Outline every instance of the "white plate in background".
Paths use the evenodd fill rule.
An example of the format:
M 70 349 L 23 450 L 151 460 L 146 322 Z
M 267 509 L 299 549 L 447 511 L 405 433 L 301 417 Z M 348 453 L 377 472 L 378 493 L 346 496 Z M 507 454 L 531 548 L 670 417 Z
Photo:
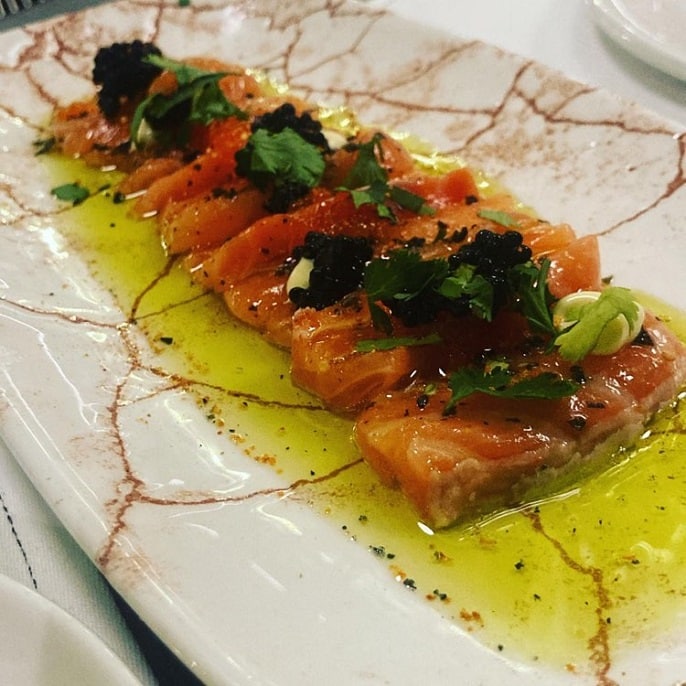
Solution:
M 135 686 L 140 683 L 116 655 L 95 636 L 73 617 L 38 593 L 0 574 L 0 681 L 7 686 L 112 686 Z
M 681 80 L 686 80 L 686 4 L 681 0 L 592 0 L 595 16 L 599 25 L 615 42 L 638 58 L 656 68 Z

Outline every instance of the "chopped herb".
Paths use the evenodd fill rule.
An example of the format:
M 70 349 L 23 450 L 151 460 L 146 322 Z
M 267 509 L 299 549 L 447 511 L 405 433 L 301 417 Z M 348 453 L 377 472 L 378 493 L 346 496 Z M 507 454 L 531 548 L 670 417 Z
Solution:
M 441 284 L 438 290 L 440 294 L 453 301 L 464 299 L 468 301 L 470 310 L 478 317 L 487 321 L 491 320 L 493 315 L 494 293 L 492 284 L 485 278 L 476 272 L 476 266 L 467 264 L 460 264 Z
M 356 208 L 368 203 L 375 206 L 379 216 L 395 222 L 397 218 L 389 201 L 418 214 L 433 214 L 434 210 L 426 202 L 424 198 L 398 186 L 389 184 L 388 173 L 379 160 L 383 161 L 383 149 L 381 144 L 384 138 L 383 134 L 377 133 L 367 142 L 350 146 L 357 150 L 356 160 L 339 189 L 349 191 Z
M 358 341 L 355 347 L 356 351 L 361 352 L 385 351 L 394 349 L 398 347 L 412 347 L 440 343 L 442 339 L 439 334 L 435 333 L 420 337 L 393 337 L 378 339 L 367 339 Z
M 75 206 L 86 200 L 90 195 L 90 191 L 76 182 L 74 183 L 69 183 L 58 186 L 51 190 L 51 194 L 60 200 L 70 202 Z
M 481 218 L 486 219 L 507 228 L 519 228 L 519 223 L 513 216 L 506 212 L 497 210 L 487 209 L 485 208 L 478 211 L 477 215 Z
M 479 392 L 502 398 L 527 399 L 556 399 L 569 396 L 578 390 L 579 385 L 573 381 L 551 372 L 543 372 L 539 374 L 522 378 L 518 380 L 505 365 L 499 364 L 487 371 L 473 367 L 465 367 L 451 374 L 448 385 L 452 393 L 451 397 L 444 410 L 444 414 L 449 414 L 459 401 L 475 392 Z
M 243 119 L 248 116 L 224 95 L 218 83 L 228 73 L 207 71 L 157 55 L 148 55 L 144 62 L 173 73 L 177 79 L 178 89 L 171 94 L 155 93 L 145 98 L 136 109 L 131 124 L 131 139 L 135 146 L 140 143 L 140 133 L 142 122 L 146 121 L 153 131 L 162 129 L 169 123 L 181 118 L 182 128 L 189 123 L 195 122 L 206 125 L 215 120 L 225 119 L 233 116 Z
M 237 173 L 251 180 L 258 188 L 265 189 L 269 187 L 278 189 L 294 186 L 308 190 L 320 183 L 325 167 L 325 162 L 321 150 L 315 145 L 309 142 L 291 128 L 287 127 L 280 131 L 274 132 L 261 128 L 251 134 L 246 146 L 236 153 Z
M 376 327 L 388 333 L 393 330 L 390 318 L 386 311 L 379 306 L 377 302 L 382 302 L 397 316 L 407 315 L 404 319 L 406 324 L 411 325 L 433 320 L 439 308 L 443 303 L 439 296 L 437 289 L 450 272 L 446 259 L 422 260 L 419 254 L 410 250 L 393 251 L 387 258 L 379 258 L 371 261 L 367 266 L 364 277 L 364 288 L 366 292 L 373 322 Z M 420 294 L 424 295 L 421 306 L 413 307 Z
M 371 261 L 366 269 L 364 284 L 373 320 L 377 327 L 389 333 L 391 329 L 391 321 L 387 312 L 378 305 L 379 301 L 408 327 L 433 321 L 442 310 L 457 316 L 471 314 L 490 322 L 501 307 L 508 306 L 522 312 L 534 331 L 555 334 L 549 307 L 553 299 L 547 287 L 548 262 L 544 261 L 540 267 L 532 262 L 530 249 L 522 243 L 521 234 L 511 231 L 504 234 L 481 230 L 472 242 L 464 245 L 446 260 L 441 258 L 425 260 L 413 249 L 401 249 Z
M 553 335 L 557 333 L 553 323 L 553 319 L 550 308 L 554 300 L 548 288 L 547 277 L 551 262 L 547 259 L 543 259 L 539 267 L 530 262 L 518 265 L 513 268 L 511 275 L 511 282 L 519 304 L 519 308 L 533 330 L 544 334 Z

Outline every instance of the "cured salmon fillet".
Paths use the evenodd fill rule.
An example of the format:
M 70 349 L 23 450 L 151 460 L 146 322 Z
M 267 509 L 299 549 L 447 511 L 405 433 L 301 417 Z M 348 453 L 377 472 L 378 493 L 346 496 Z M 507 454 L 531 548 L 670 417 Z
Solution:
M 51 127 L 59 149 L 93 164 L 112 164 L 129 173 L 120 191 L 137 195 L 132 210 L 140 216 L 156 216 L 164 249 L 179 257 L 197 282 L 220 295 L 233 315 L 291 352 L 293 382 L 319 397 L 331 409 L 354 417 L 354 438 L 364 458 L 387 485 L 400 488 L 428 524 L 447 527 L 468 512 L 517 501 L 524 484 L 632 440 L 658 409 L 670 401 L 686 381 L 686 348 L 663 323 L 643 311 L 626 290 L 602 285 L 597 238 L 579 237 L 568 225 L 552 225 L 524 211 L 508 193 L 483 192 L 470 170 L 456 165 L 442 172 L 420 167 L 404 144 L 384 133 L 358 126 L 325 134 L 314 107 L 268 86 L 241 67 L 203 59 L 182 64 L 163 59 L 154 45 L 116 44 L 98 53 L 94 76 L 101 89 L 94 99 L 57 109 Z M 149 73 L 135 89 L 107 75 L 112 62 L 112 74 Z
M 380 395 L 357 417 L 354 436 L 367 461 L 387 484 L 400 487 L 424 519 L 436 527 L 447 526 L 469 511 L 483 510 L 486 505 L 516 503 L 522 487 L 576 461 L 593 459 L 635 439 L 655 412 L 673 397 L 686 380 L 686 355 L 683 346 L 663 324 L 652 317 L 645 326 L 646 342 L 629 344 L 611 356 L 589 356 L 574 374 L 584 374 L 580 391 L 567 398 L 555 400 L 509 400 L 476 393 L 460 402 L 453 415 L 443 414 L 450 393 L 444 383 L 429 397 L 421 385 Z M 537 358 L 537 365 L 558 369 L 565 363 L 555 356 Z

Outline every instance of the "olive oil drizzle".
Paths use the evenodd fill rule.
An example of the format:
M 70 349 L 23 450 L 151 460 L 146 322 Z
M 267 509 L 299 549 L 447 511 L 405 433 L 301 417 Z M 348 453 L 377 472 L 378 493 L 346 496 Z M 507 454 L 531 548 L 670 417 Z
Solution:
M 665 642 L 677 617 L 686 607 L 686 537 L 683 533 L 686 440 L 683 398 L 657 416 L 634 446 L 621 449 L 604 461 L 605 470 L 576 474 L 555 488 L 527 493 L 526 506 L 506 509 L 444 531 L 432 531 L 419 521 L 400 494 L 381 485 L 360 458 L 350 440 L 351 421 L 328 413 L 318 401 L 289 383 L 287 354 L 266 343 L 258 334 L 230 318 L 221 300 L 193 285 L 177 261 L 164 256 L 154 222 L 131 219 L 125 205 L 114 203 L 110 191 L 102 191 L 55 217 L 60 230 L 78 254 L 85 258 L 99 282 L 111 291 L 131 324 L 143 331 L 156 354 L 157 373 L 192 394 L 222 435 L 241 447 L 250 459 L 273 465 L 289 485 L 280 490 L 316 509 L 388 567 L 390 579 L 425 597 L 448 620 L 475 634 L 495 651 L 523 661 L 550 664 L 569 671 L 590 674 L 603 686 L 614 683 L 610 675 L 614 658 L 642 641 Z M 79 180 L 90 188 L 103 188 L 117 179 L 60 157 L 46 158 L 58 182 Z M 686 317 L 658 303 L 651 303 L 652 310 L 670 315 L 677 334 L 686 339 Z

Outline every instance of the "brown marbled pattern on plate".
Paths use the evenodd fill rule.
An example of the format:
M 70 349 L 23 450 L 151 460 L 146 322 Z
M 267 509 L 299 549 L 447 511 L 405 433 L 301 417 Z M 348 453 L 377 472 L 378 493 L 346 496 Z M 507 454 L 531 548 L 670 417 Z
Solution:
M 503 182 L 544 217 L 573 224 L 579 232 L 599 234 L 605 268 L 620 283 L 648 291 L 678 306 L 686 295 L 682 274 L 686 249 L 685 133 L 644 111 L 533 63 L 477 42 L 465 42 L 415 26 L 392 15 L 347 2 L 257 0 L 229 3 L 193 1 L 188 8 L 171 3 L 126 0 L 3 34 L 0 57 L 0 427 L 22 465 L 71 532 L 136 609 L 207 683 L 417 683 L 479 678 L 480 683 L 582 683 L 582 677 L 510 663 L 486 651 L 423 604 L 387 584 L 386 574 L 372 567 L 364 552 L 342 550 L 327 525 L 307 511 L 294 515 L 289 525 L 274 528 L 286 484 L 275 473 L 226 454 L 213 429 L 199 421 L 191 433 L 176 421 L 198 409 L 183 395 L 184 380 L 160 370 L 153 350 L 56 231 L 64 209 L 50 194 L 50 176 L 31 148 L 54 106 L 91 94 L 90 71 L 95 51 L 104 44 L 137 38 L 156 42 L 168 56 L 212 55 L 265 70 L 306 98 L 354 109 L 362 120 L 419 136 Z M 381 630 L 394 649 L 388 658 L 374 641 Z M 272 552 L 302 545 L 299 558 Z

